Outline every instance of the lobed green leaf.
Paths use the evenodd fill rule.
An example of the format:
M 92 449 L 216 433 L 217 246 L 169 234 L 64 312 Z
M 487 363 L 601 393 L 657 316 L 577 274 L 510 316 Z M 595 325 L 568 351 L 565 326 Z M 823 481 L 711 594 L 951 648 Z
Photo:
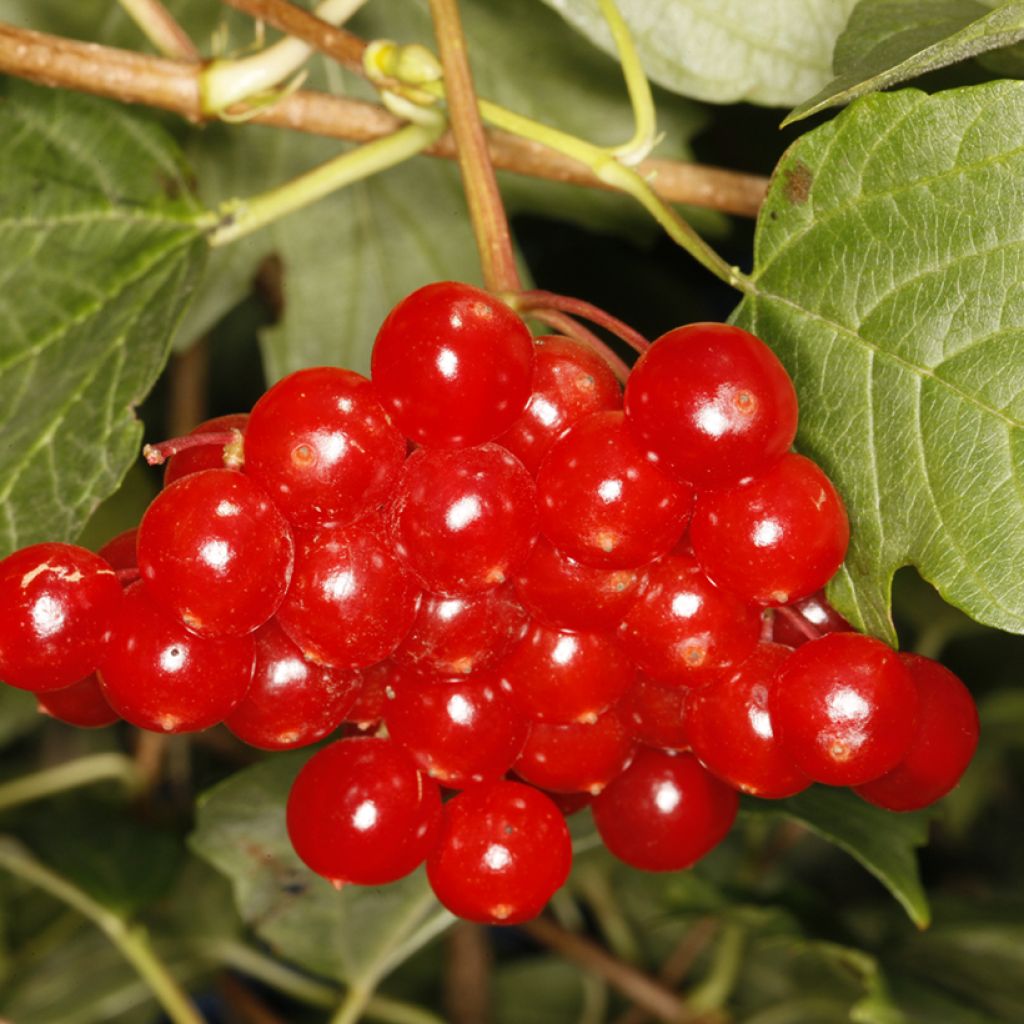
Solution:
M 890 613 L 892 574 L 910 563 L 951 603 L 978 621 L 1017 633 L 1024 628 L 1024 378 L 1024 223 L 1018 215 L 1024 189 L 1024 83 L 999 82 L 928 96 L 912 90 L 863 98 L 833 121 L 803 136 L 781 159 L 758 222 L 751 292 L 735 311 L 734 321 L 768 340 L 793 375 L 802 404 L 797 446 L 823 464 L 848 504 L 853 535 L 846 563 L 829 588 L 830 599 L 858 627 L 895 643 Z

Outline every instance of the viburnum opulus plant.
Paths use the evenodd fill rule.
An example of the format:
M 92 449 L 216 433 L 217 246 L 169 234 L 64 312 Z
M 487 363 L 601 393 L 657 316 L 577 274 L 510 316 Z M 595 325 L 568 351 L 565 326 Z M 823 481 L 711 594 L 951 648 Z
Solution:
M 1021 409 L 1024 381 L 1021 88 L 1015 81 L 1018 5 L 949 4 L 938 18 L 910 0 L 783 0 L 764 7 L 571 0 L 401 2 L 230 0 L 224 5 L 123 1 L 118 12 L 1 1 L 0 226 L 10 257 L 1 321 L 0 743 L 6 744 L 0 847 L 0 1015 L 17 1023 L 153 1019 L 152 998 L 175 1024 L 218 1018 L 418 1021 L 543 1019 L 784 1020 L 1019 1020 L 1013 960 L 1019 830 L 1010 786 L 1020 695 L 1001 686 L 1020 660 L 1024 616 Z M 931 916 L 914 853 L 937 814 L 940 842 L 927 853 L 940 912 L 934 932 L 910 936 L 863 870 L 877 877 L 920 929 Z M 760 115 L 736 102 L 795 108 L 787 124 L 846 102 L 848 109 L 781 142 L 759 143 Z M 876 90 L 982 53 L 971 84 L 928 92 Z M 771 180 L 692 162 L 691 142 L 717 162 L 776 167 Z M 752 256 L 722 214 L 757 215 Z M 152 438 L 138 464 L 139 404 Z M 184 116 L 161 124 L 129 103 Z M 252 17 L 285 35 L 269 44 Z

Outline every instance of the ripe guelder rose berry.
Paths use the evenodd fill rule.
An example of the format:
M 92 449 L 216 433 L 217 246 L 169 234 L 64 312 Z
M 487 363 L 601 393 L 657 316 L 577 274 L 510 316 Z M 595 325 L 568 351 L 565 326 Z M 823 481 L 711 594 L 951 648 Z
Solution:
M 380 738 L 349 738 L 320 749 L 305 764 L 292 785 L 287 804 L 287 828 L 294 850 L 310 869 L 333 882 L 379 885 L 397 880 L 416 869 L 436 843 L 441 814 L 440 792 L 436 783 L 420 774 L 410 756 L 389 740 Z
M 686 712 L 687 733 L 694 754 L 709 771 L 738 790 L 763 798 L 778 799 L 793 795 L 809 786 L 811 780 L 796 768 L 775 737 L 768 707 L 769 688 L 776 673 L 792 651 L 788 648 L 774 643 L 762 643 L 742 662 L 707 685 L 689 693 Z
M 850 631 L 854 628 L 829 604 L 822 590 L 774 611 L 772 636 L 774 641 L 792 647 L 797 647 L 828 633 Z
M 621 409 L 623 391 L 607 362 L 591 348 L 571 339 L 558 336 L 544 336 L 535 340 L 535 362 L 532 393 L 525 409 L 509 429 L 495 439 L 519 458 L 530 473 L 536 475 L 544 456 L 558 438 L 578 420 L 594 412 Z
M 291 530 L 283 517 L 261 488 L 244 475 L 228 469 L 209 469 L 186 475 L 164 489 L 151 503 L 138 527 L 138 566 L 152 600 L 202 636 L 244 635 L 258 629 L 277 611 L 291 578 L 294 550 Z
M 102 657 L 107 630 L 121 600 L 121 589 L 110 563 L 84 548 L 62 543 L 45 543 L 18 550 L 0 562 L 0 680 L 18 688 L 40 693 L 67 687 L 92 674 Z
M 443 282 L 425 286 L 403 299 L 385 319 L 374 342 L 370 374 L 381 400 L 403 434 L 418 445 L 434 448 L 461 448 L 488 442 L 510 427 L 525 407 L 531 391 L 534 355 L 532 339 L 523 321 L 504 303 L 474 286 L 453 282 Z
M 533 481 L 518 460 L 496 444 L 486 444 L 479 447 L 452 451 L 420 449 L 409 456 L 387 509 L 387 519 L 396 551 L 429 591 L 444 594 L 466 594 L 499 586 L 523 563 L 536 539 L 536 495 Z
M 167 486 L 184 476 L 206 469 L 237 468 L 225 465 L 225 446 L 221 444 L 204 444 L 184 449 L 168 459 L 164 469 L 163 486 Z M 249 420 L 249 414 L 237 413 L 217 417 L 204 421 L 190 431 L 189 436 L 237 431 L 244 434 Z
M 274 385 L 255 405 L 245 432 L 245 473 L 262 486 L 289 520 L 301 527 L 311 527 L 323 524 L 345 525 L 386 499 L 406 455 L 406 443 L 384 409 L 371 382 L 353 371 L 331 367 L 319 367 L 294 372 Z
M 634 366 L 625 389 L 624 404 L 627 421 L 640 446 L 667 472 L 700 488 L 726 486 L 765 470 L 788 450 L 796 433 L 797 400 L 793 384 L 779 360 L 761 340 L 739 328 L 724 324 L 698 323 L 673 329 L 654 342 Z
M 727 488 L 703 492 L 697 500 L 690 535 L 695 556 L 710 579 L 752 604 L 779 605 L 807 596 L 824 586 L 844 561 L 850 532 L 843 504 L 827 476 L 813 461 L 790 452 L 761 474 Z
M 812 780 L 832 785 L 853 786 L 865 784 L 892 770 L 907 755 L 917 724 L 918 698 L 913 678 L 896 653 L 878 640 L 855 633 L 834 633 L 808 643 L 794 651 L 776 673 L 769 692 L 768 711 L 783 752 Z
M 669 478 L 647 459 L 628 433 L 622 412 L 598 412 L 579 421 L 551 447 L 537 475 L 537 492 L 541 531 L 557 548 L 586 565 L 609 569 L 635 568 L 669 551 L 679 541 L 690 519 L 694 499 L 692 487 Z
M 119 715 L 110 706 L 103 694 L 98 675 L 94 673 L 86 678 L 67 687 L 38 694 L 38 703 L 40 711 L 58 720 L 80 728 L 101 728 L 119 720 Z
M 690 691 L 683 687 L 666 687 L 660 686 L 647 679 L 639 678 L 619 702 L 617 707 L 632 737 L 646 746 L 678 751 L 689 751 L 690 745 L 687 724 L 687 699 Z
M 737 792 L 707 772 L 693 756 L 641 748 L 628 768 L 596 797 L 592 805 L 595 824 L 608 850 L 628 865 L 648 871 L 669 871 L 687 868 L 706 854 L 724 838 L 733 824 L 738 808 Z
M 978 713 L 970 692 L 960 679 L 938 662 L 913 654 L 901 654 L 900 659 L 912 676 L 918 696 L 917 726 L 909 748 L 897 766 L 880 778 L 856 787 L 855 792 L 870 803 L 893 811 L 911 811 L 930 805 L 948 793 L 957 783 L 969 764 L 977 745 L 979 733 Z
M 561 812 L 547 796 L 528 786 L 507 780 L 471 787 L 445 804 L 438 843 L 427 859 L 428 880 L 437 898 L 454 914 L 479 923 L 512 925 L 535 917 L 568 876 L 572 857 L 570 836 Z

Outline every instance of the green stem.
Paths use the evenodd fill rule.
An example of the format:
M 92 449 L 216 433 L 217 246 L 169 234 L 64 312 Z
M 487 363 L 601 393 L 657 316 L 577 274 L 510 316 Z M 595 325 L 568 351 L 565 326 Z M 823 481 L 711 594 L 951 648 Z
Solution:
M 200 54 L 189 36 L 176 21 L 160 0 L 120 0 L 120 5 L 161 55 L 170 59 L 189 62 L 199 62 Z
M 657 137 L 656 112 L 649 83 L 642 65 L 629 28 L 620 13 L 614 0 L 598 0 L 601 11 L 610 31 L 617 50 L 634 116 L 635 127 L 633 137 L 627 142 L 610 150 L 625 164 L 632 166 L 643 160 L 654 146 Z
M 271 988 L 308 1005 L 329 1008 L 336 1007 L 341 991 L 335 986 L 312 978 L 284 964 L 237 939 L 204 939 L 197 945 L 203 957 L 257 980 Z
M 0 811 L 71 789 L 108 779 L 120 780 L 131 791 L 140 788 L 141 780 L 133 760 L 119 753 L 103 753 L 79 758 L 54 767 L 30 774 L 0 785 Z
M 133 925 L 98 902 L 82 890 L 38 861 L 14 839 L 0 837 L 0 867 L 36 886 L 83 914 L 99 927 L 132 965 L 154 995 L 173 1024 L 203 1024 L 203 1019 L 188 996 L 152 949 L 145 928 Z
M 417 154 L 437 141 L 445 130 L 444 120 L 439 115 L 433 124 L 410 124 L 386 137 L 345 152 L 338 157 L 275 189 L 252 198 L 230 200 L 202 221 L 202 225 L 210 230 L 209 242 L 212 247 L 224 245 L 250 234 L 270 223 L 326 196 L 334 191 L 396 165 Z
M 497 293 L 517 293 L 522 287 L 515 261 L 507 218 L 492 166 L 468 59 L 466 42 L 456 0 L 430 0 L 430 8 L 444 76 L 446 98 L 472 223 L 480 256 L 484 281 L 488 289 Z
M 688 1001 L 691 1007 L 698 1012 L 705 1013 L 721 1009 L 727 1002 L 735 986 L 741 966 L 746 937 L 745 929 L 736 924 L 729 924 L 722 928 L 713 953 L 709 971 L 699 984 L 690 991 Z

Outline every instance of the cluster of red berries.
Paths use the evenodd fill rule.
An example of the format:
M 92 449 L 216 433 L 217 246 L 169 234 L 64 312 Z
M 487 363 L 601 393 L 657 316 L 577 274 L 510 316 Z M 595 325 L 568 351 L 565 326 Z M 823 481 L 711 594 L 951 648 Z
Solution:
M 572 848 L 563 815 L 588 803 L 610 852 L 640 869 L 687 868 L 726 836 L 737 812 L 738 790 L 770 799 L 792 795 L 814 782 L 851 787 L 872 803 L 899 810 L 923 806 L 949 791 L 967 765 L 977 740 L 977 712 L 963 683 L 939 665 L 851 632 L 817 593 L 844 560 L 849 530 L 843 504 L 820 467 L 790 450 L 797 424 L 796 393 L 783 367 L 761 340 L 733 326 L 698 323 L 670 331 L 641 355 L 623 391 L 605 361 L 592 349 L 563 337 L 532 338 L 522 320 L 499 300 L 465 284 L 441 283 L 418 290 L 395 307 L 380 329 L 372 355 L 372 379 L 326 366 L 293 373 L 270 389 L 248 415 L 212 421 L 172 450 L 165 484 L 138 526 L 96 554 L 68 545 L 43 543 L 0 562 L 0 679 L 37 693 L 43 709 L 75 724 L 96 726 L 120 718 L 146 729 L 183 733 L 222 722 L 243 741 L 273 751 L 317 742 L 348 721 L 361 731 L 318 750 L 297 776 L 287 807 L 288 830 L 299 857 L 331 881 L 375 885 L 401 878 L 425 861 L 433 891 L 456 914 L 478 921 L 512 923 L 536 915 L 569 872 Z

